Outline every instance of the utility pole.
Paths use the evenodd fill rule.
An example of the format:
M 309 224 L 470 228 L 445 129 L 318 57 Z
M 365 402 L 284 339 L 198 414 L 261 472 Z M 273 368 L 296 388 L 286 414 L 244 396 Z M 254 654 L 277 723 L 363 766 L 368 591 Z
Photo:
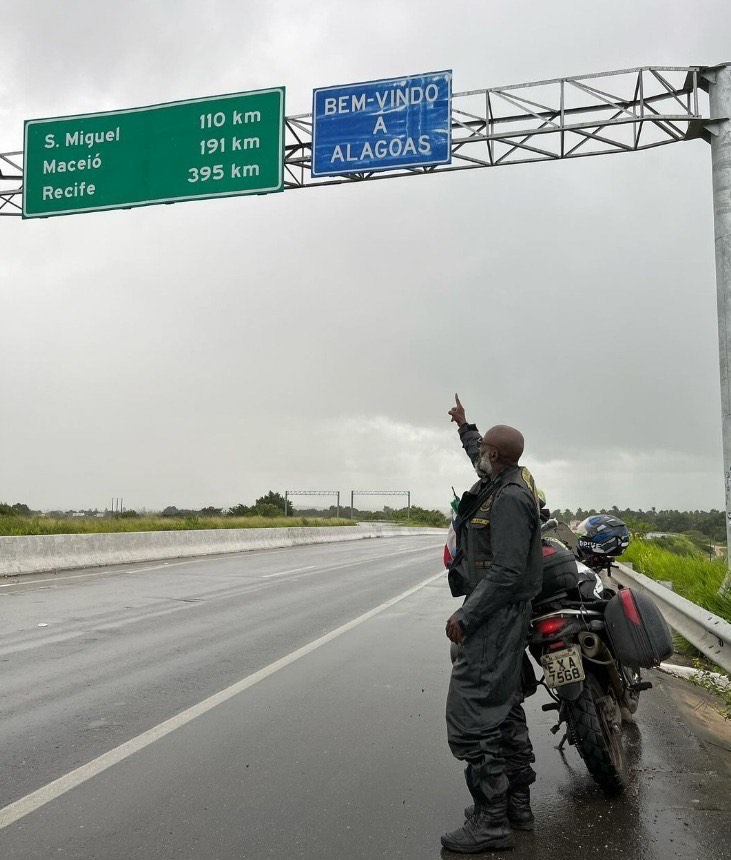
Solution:
M 710 121 L 706 127 L 711 149 L 713 189 L 715 253 L 718 317 L 722 423 L 722 435 L 725 500 L 727 547 L 731 546 L 731 266 L 731 62 L 703 69 L 703 76 L 709 95 Z M 731 590 L 731 569 L 728 569 L 721 587 L 720 592 Z

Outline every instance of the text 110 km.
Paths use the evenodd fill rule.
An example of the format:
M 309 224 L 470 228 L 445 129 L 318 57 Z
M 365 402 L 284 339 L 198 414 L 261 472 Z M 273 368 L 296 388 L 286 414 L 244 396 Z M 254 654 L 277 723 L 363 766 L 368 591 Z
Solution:
M 200 129 L 219 128 L 226 124 L 226 113 L 219 111 L 213 114 L 209 113 L 200 115 Z M 262 122 L 261 111 L 234 111 L 231 120 L 233 125 L 237 125 Z
M 205 198 L 280 191 L 283 185 L 284 88 L 271 89 L 99 114 L 26 121 L 24 217 L 40 217 Z

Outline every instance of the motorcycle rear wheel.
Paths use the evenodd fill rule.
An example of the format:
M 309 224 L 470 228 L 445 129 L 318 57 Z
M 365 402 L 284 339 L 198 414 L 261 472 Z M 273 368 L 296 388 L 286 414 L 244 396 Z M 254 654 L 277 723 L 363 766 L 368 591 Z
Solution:
M 576 746 L 594 780 L 608 793 L 616 794 L 623 791 L 627 783 L 627 768 L 620 733 L 607 718 L 606 710 L 599 702 L 605 696 L 599 682 L 593 675 L 587 674 L 586 680 L 579 698 L 572 702 L 566 702 L 567 710 L 567 719 L 573 735 Z

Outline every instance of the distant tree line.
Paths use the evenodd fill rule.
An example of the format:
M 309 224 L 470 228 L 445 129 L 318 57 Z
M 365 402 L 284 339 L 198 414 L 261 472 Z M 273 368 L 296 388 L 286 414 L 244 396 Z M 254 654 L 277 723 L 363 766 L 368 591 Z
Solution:
M 132 510 L 125 510 L 122 512 L 113 512 L 106 509 L 103 513 L 97 509 L 83 509 L 77 510 L 73 509 L 64 511 L 60 510 L 53 510 L 45 512 L 31 509 L 28 505 L 22 503 L 18 503 L 11 505 L 0 502 L 0 516 L 10 516 L 31 517 L 46 516 L 57 519 L 63 519 L 73 517 L 95 517 L 114 516 L 126 518 L 138 516 L 137 512 Z
M 281 517 L 285 515 L 285 498 L 279 493 L 271 491 L 259 498 L 250 506 L 240 503 L 227 508 L 205 507 L 197 510 L 187 509 L 180 509 L 175 506 L 166 507 L 162 512 L 162 516 L 179 517 L 202 516 L 214 517 L 218 516 L 241 517 Z M 353 508 L 352 518 L 361 521 L 378 521 L 409 522 L 413 524 L 440 527 L 448 525 L 448 518 L 439 510 L 427 510 L 417 506 L 412 506 L 409 513 L 408 508 L 395 509 L 385 506 L 382 511 L 365 511 Z M 333 505 L 325 509 L 315 508 L 299 508 L 295 510 L 291 501 L 286 499 L 286 515 L 311 519 L 326 518 L 336 518 L 338 514 L 337 506 Z M 351 518 L 351 510 L 349 506 L 341 506 L 339 512 L 340 518 Z
M 31 516 L 34 512 L 26 504 L 16 503 L 12 505 L 0 502 L 0 516 Z
M 400 522 L 435 527 L 447 527 L 450 521 L 441 511 L 424 509 L 413 504 L 410 509 L 406 508 L 395 509 L 385 506 L 379 511 L 366 511 L 352 507 L 352 518 L 359 521 L 379 521 Z M 337 516 L 337 507 L 334 505 L 324 509 L 311 508 L 307 509 L 297 508 L 295 515 L 308 518 L 331 518 Z M 348 505 L 340 507 L 340 517 L 351 518 L 351 509 Z
M 188 517 L 192 516 L 207 517 L 218 517 L 222 516 L 235 517 L 265 517 L 269 518 L 280 517 L 285 515 L 292 516 L 293 512 L 292 504 L 288 499 L 285 503 L 284 497 L 279 493 L 270 490 L 267 494 L 255 500 L 254 504 L 250 506 L 240 503 L 227 508 L 209 506 L 198 509 L 180 509 L 175 506 L 168 506 L 160 514 L 165 517 Z
M 601 513 L 614 515 L 623 520 L 636 533 L 654 532 L 681 533 L 693 532 L 708 537 L 715 543 L 723 543 L 726 539 L 725 512 L 714 509 L 710 511 L 644 510 L 622 509 L 615 506 L 609 509 L 557 509 L 552 512 L 567 522 L 580 521 L 589 516 Z M 160 515 L 167 517 L 280 517 L 285 515 L 285 503 L 287 515 L 311 518 L 334 518 L 338 512 L 335 505 L 322 509 L 312 508 L 295 510 L 291 501 L 286 499 L 279 493 L 270 491 L 255 500 L 253 505 L 237 504 L 227 508 L 208 506 L 197 509 L 182 509 L 172 505 L 165 508 Z M 352 517 L 359 521 L 380 521 L 407 522 L 408 508 L 395 509 L 385 506 L 381 511 L 367 511 L 353 508 Z M 439 527 L 446 526 L 450 520 L 439 510 L 428 510 L 412 504 L 409 520 L 412 524 Z M 0 501 L 0 516 L 35 516 L 41 513 L 22 503 L 8 504 Z M 100 516 L 99 510 L 80 511 L 50 511 L 49 516 L 60 518 L 75 515 Z M 340 506 L 340 517 L 351 518 L 350 506 Z M 125 510 L 120 516 L 133 519 L 139 515 L 133 510 Z
M 584 510 L 580 508 L 574 511 L 568 509 L 553 511 L 556 515 L 567 522 L 583 520 L 589 516 L 600 514 L 610 514 L 624 521 L 634 533 L 660 532 L 667 533 L 680 533 L 695 532 L 708 537 L 715 543 L 722 543 L 726 541 L 726 532 L 725 513 L 717 510 L 699 511 L 658 510 L 654 507 L 647 511 L 628 509 L 622 509 L 615 506 L 609 509 L 594 509 Z

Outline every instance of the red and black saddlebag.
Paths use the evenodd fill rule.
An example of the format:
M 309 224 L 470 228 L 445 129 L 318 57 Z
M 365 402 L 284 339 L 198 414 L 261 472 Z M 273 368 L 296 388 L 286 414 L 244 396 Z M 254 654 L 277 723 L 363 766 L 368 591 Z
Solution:
M 616 658 L 624 665 L 631 668 L 654 668 L 671 655 L 673 650 L 672 636 L 668 625 L 657 607 L 650 597 L 644 594 L 635 592 L 629 588 L 623 588 L 607 605 L 605 613 L 606 629 Z

